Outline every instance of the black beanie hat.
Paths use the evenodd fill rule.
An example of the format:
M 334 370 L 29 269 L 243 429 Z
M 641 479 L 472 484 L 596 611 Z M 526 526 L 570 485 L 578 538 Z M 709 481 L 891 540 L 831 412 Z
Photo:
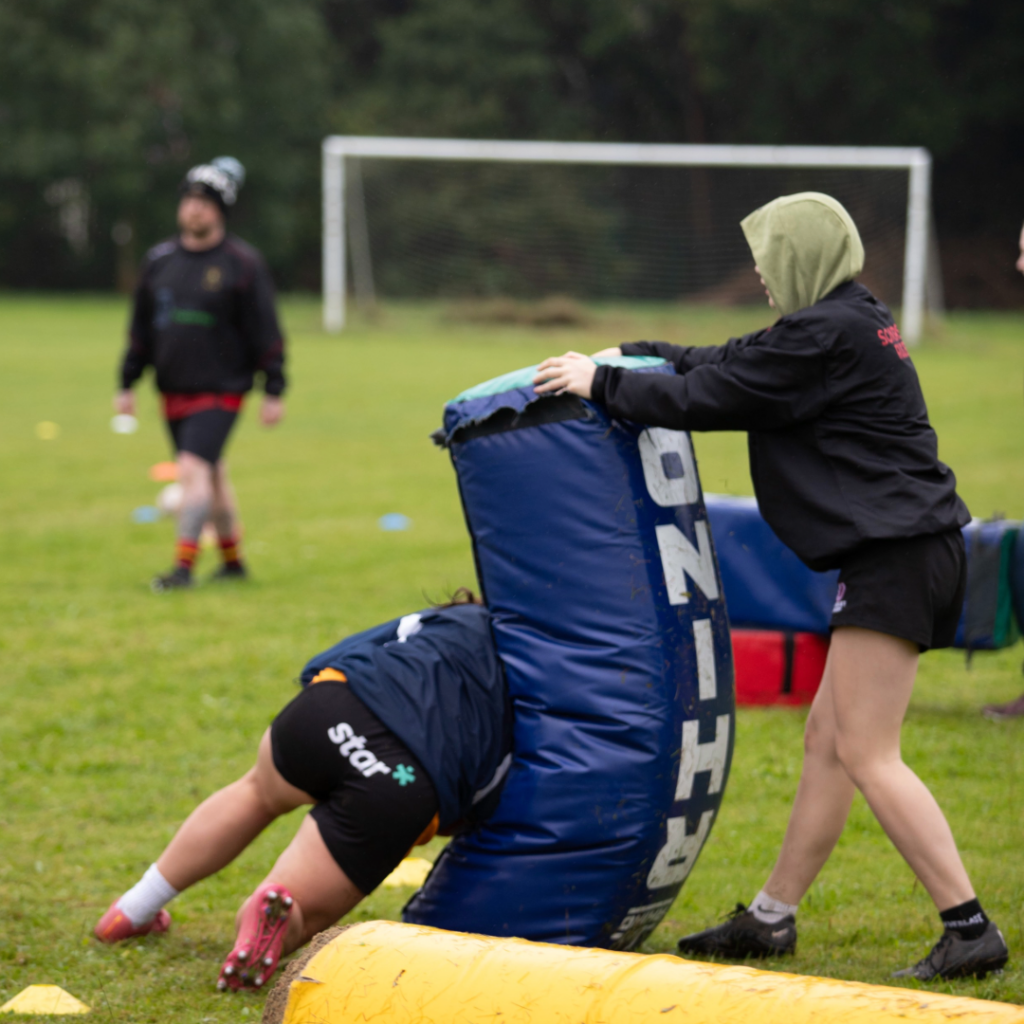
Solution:
M 197 165 L 189 170 L 182 182 L 179 191 L 180 195 L 199 195 L 214 201 L 224 215 L 235 204 L 238 192 L 245 180 L 245 169 L 239 161 L 232 157 L 219 157 L 207 164 Z

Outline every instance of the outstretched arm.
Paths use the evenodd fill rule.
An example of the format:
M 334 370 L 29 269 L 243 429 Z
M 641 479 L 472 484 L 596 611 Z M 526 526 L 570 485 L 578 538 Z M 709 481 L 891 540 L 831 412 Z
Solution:
M 272 762 L 269 728 L 261 741 L 256 765 L 240 779 L 212 795 L 196 808 L 180 828 L 157 862 L 159 871 L 171 886 L 180 891 L 217 872 L 230 863 L 277 817 L 303 804 L 313 803 L 312 798 L 283 779 Z
M 699 366 L 724 362 L 735 349 L 743 346 L 747 339 L 732 339 L 728 344 L 720 346 L 682 347 L 663 342 L 635 342 L 599 351 L 591 358 L 571 350 L 562 356 L 549 358 L 540 364 L 533 381 L 536 394 L 554 393 L 559 394 L 568 392 L 584 398 L 592 398 L 594 378 L 597 367 L 593 360 L 597 358 L 627 355 L 646 355 L 659 356 L 672 364 L 678 374 L 684 374 Z

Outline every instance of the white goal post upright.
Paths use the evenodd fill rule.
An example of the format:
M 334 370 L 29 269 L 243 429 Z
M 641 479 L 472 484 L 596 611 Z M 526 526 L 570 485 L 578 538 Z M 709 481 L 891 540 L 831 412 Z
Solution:
M 325 330 L 335 332 L 344 328 L 346 308 L 345 177 L 345 157 L 420 160 L 695 167 L 826 168 L 906 170 L 909 174 L 902 302 L 902 331 L 907 344 L 917 344 L 923 330 L 929 245 L 931 155 L 925 148 L 891 147 L 793 146 L 545 142 L 349 136 L 328 136 L 322 144 L 323 166 L 323 317 Z

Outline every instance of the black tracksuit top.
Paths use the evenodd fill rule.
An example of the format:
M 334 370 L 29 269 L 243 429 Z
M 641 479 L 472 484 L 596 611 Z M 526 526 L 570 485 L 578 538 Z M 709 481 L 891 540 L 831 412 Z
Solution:
M 644 374 L 607 366 L 598 367 L 591 392 L 615 417 L 676 430 L 747 430 L 752 479 L 761 512 L 776 534 L 813 570 L 837 568 L 844 555 L 866 541 L 936 534 L 967 524 L 971 514 L 957 494 L 954 473 L 937 458 L 937 438 L 930 425 L 918 377 L 889 310 L 862 285 L 852 282 L 841 285 L 816 304 L 779 319 L 772 327 L 712 347 L 681 347 L 658 341 L 622 344 L 623 354 L 661 356 L 674 365 L 678 376 Z
M 207 392 L 241 394 L 251 390 L 257 370 L 265 374 L 264 388 L 268 395 L 280 395 L 285 389 L 283 339 L 275 311 L 273 288 L 264 260 L 254 248 L 229 233 L 216 247 L 198 253 L 184 249 L 176 237 L 154 247 L 145 256 L 135 293 L 128 345 L 121 368 L 121 387 L 130 388 L 150 363 L 155 367 L 157 388 L 164 393 L 190 394 Z

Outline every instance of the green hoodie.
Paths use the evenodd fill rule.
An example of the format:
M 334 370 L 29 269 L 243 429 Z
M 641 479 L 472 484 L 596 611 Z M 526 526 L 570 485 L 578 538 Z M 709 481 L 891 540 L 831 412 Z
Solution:
M 823 193 L 805 192 L 777 198 L 741 220 L 741 226 L 758 268 L 778 312 L 784 316 L 814 304 L 841 284 L 851 280 L 864 268 L 864 249 L 856 226 L 847 211 L 838 201 Z

